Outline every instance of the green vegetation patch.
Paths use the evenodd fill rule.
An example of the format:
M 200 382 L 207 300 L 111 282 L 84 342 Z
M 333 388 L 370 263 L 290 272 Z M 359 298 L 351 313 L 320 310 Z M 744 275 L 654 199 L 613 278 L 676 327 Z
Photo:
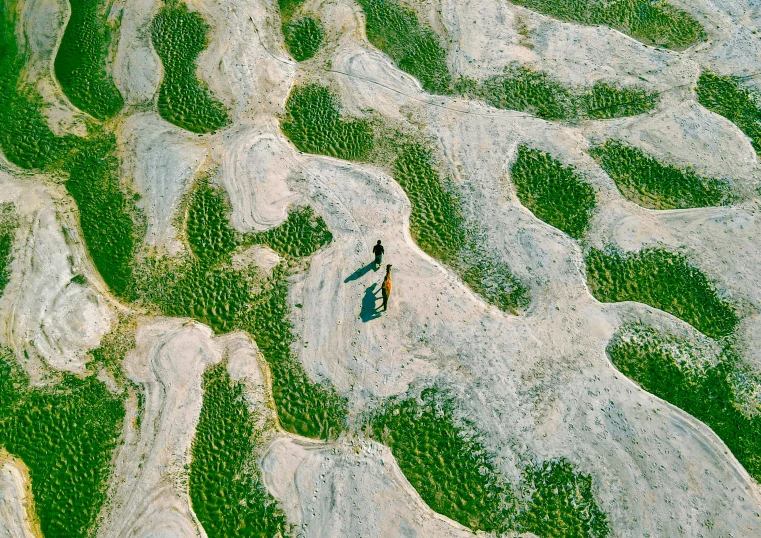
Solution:
M 447 94 L 452 92 L 452 78 L 446 61 L 447 52 L 440 37 L 426 24 L 420 21 L 415 11 L 409 7 L 392 0 L 357 0 L 365 12 L 367 37 L 370 42 L 380 50 L 389 55 L 399 68 L 417 78 L 425 90 L 432 93 Z
M 207 36 L 209 26 L 198 13 L 189 11 L 186 5 L 176 0 L 166 0 L 165 4 L 152 23 L 152 42 L 164 66 L 164 78 L 159 90 L 158 109 L 161 116 L 168 121 L 180 127 L 196 133 L 208 133 L 229 125 L 230 119 L 223 105 L 215 99 L 205 84 L 198 79 L 196 72 L 196 60 L 199 55 L 208 45 Z
M 187 239 L 192 252 L 204 266 L 210 266 L 219 260 L 228 257 L 238 245 L 239 241 L 238 233 L 230 226 L 229 219 L 231 207 L 222 188 L 212 186 L 208 178 L 202 178 L 191 194 L 188 212 L 186 229 Z
M 129 192 L 120 185 L 115 136 L 93 122 L 88 123 L 89 138 L 70 136 L 56 137 L 49 128 L 43 115 L 41 98 L 30 89 L 18 86 L 23 60 L 19 53 L 14 32 L 13 11 L 9 9 L 0 13 L 0 145 L 8 160 L 21 167 L 68 175 L 65 185 L 77 204 L 83 236 L 94 263 L 105 281 L 116 295 L 128 299 L 132 297 L 132 264 L 141 231 L 140 215 Z
M 624 196 L 629 200 L 641 206 L 651 209 L 682 209 L 726 205 L 732 201 L 731 190 L 727 182 L 719 179 L 701 177 L 689 168 L 681 168 L 673 165 L 661 163 L 641 150 L 616 140 L 611 139 L 599 146 L 592 148 L 590 152 L 614 181 Z
M 608 355 L 617 368 L 647 391 L 682 409 L 707 425 L 722 439 L 751 476 L 757 480 L 761 479 L 761 454 L 758 449 L 761 444 L 761 415 L 744 413 L 743 406 L 732 380 L 738 371 L 738 362 L 730 353 L 724 352 L 715 363 L 703 360 L 705 365 L 698 367 L 703 350 L 693 344 L 640 325 L 625 328 L 612 339 L 607 348 Z
M 107 483 L 110 475 L 112 455 L 121 432 L 125 411 L 121 397 L 109 393 L 104 384 L 92 376 L 82 379 L 66 374 L 55 387 L 30 388 L 26 376 L 17 366 L 11 352 L 4 350 L 0 359 L 0 446 L 21 459 L 29 469 L 37 515 L 45 536 L 92 536 L 98 514 L 106 498 Z
M 422 250 L 452 267 L 474 291 L 480 294 L 490 303 L 505 311 L 515 312 L 529 305 L 529 290 L 512 275 L 508 265 L 491 257 L 475 238 L 475 234 L 462 215 L 459 199 L 446 187 L 433 163 L 433 156 L 426 147 L 418 143 L 407 143 L 402 146 L 393 165 L 394 178 L 405 191 L 411 202 L 410 233 Z
M 278 0 L 278 5 L 281 15 L 282 29 L 286 46 L 293 57 L 300 62 L 312 58 L 324 44 L 325 32 L 321 22 L 316 16 L 304 14 L 298 15 L 306 0 Z
M 12 254 L 18 222 L 15 212 L 15 207 L 10 203 L 0 204 L 0 298 L 9 282 L 11 275 L 10 267 L 12 260 Z
M 454 414 L 454 399 L 429 387 L 417 397 L 395 397 L 387 401 L 371 419 L 369 426 L 373 438 L 389 446 L 408 480 L 432 509 L 474 530 L 498 533 L 511 531 L 532 532 L 540 536 L 565 537 L 606 537 L 609 533 L 607 517 L 596 505 L 589 476 L 578 474 L 566 460 L 555 460 L 524 469 L 521 495 L 516 495 L 499 471 L 494 454 L 487 450 L 472 424 L 456 420 Z
M 76 202 L 79 209 L 80 224 L 85 242 L 95 265 L 106 283 L 117 296 L 128 300 L 135 299 L 133 271 L 134 258 L 138 248 L 144 225 L 133 198 L 121 184 L 119 179 L 120 165 L 116 150 L 116 138 L 112 133 L 97 131 L 88 139 L 81 139 L 65 165 L 70 177 L 65 184 L 68 191 Z
M 753 147 L 757 154 L 761 155 L 761 95 L 756 91 L 743 87 L 742 82 L 747 78 L 741 77 L 721 76 L 704 70 L 699 77 L 696 90 L 699 103 L 708 109 L 726 118 L 732 122 L 750 138 Z
M 646 113 L 654 109 L 658 100 L 658 94 L 635 86 L 621 87 L 604 82 L 597 82 L 590 88 L 577 91 L 576 99 L 578 114 L 580 118 L 595 120 L 617 118 L 637 115 Z
M 359 119 L 346 120 L 341 117 L 340 103 L 327 87 L 313 84 L 295 86 L 289 95 L 286 105 L 286 118 L 281 124 L 282 129 L 298 149 L 304 152 L 326 155 L 348 160 L 365 160 L 373 147 L 373 131 L 368 121 Z
M 654 108 L 658 98 L 656 94 L 637 87 L 621 87 L 604 82 L 598 82 L 589 88 L 573 88 L 562 83 L 549 74 L 523 66 L 510 66 L 503 74 L 492 77 L 479 84 L 477 81 L 459 81 L 457 88 L 468 97 L 479 97 L 496 108 L 523 111 L 547 120 L 606 119 L 636 115 L 646 113 Z
M 262 484 L 255 456 L 255 451 L 263 433 L 257 429 L 254 416 L 250 413 L 244 396 L 242 383 L 232 381 L 227 371 L 227 360 L 208 368 L 203 377 L 204 398 L 199 421 L 192 447 L 189 480 L 189 492 L 193 509 L 210 538 L 256 537 L 267 538 L 280 534 L 288 534 L 289 527 L 282 512 L 275 501 Z
M 636 301 L 667 312 L 683 320 L 711 338 L 719 338 L 731 335 L 740 321 L 730 303 L 719 296 L 714 286 L 699 269 L 690 264 L 686 257 L 660 249 L 647 249 L 633 253 L 624 253 L 613 250 L 590 249 L 586 255 L 587 275 L 588 284 L 593 295 L 600 301 L 608 302 Z
M 322 46 L 325 36 L 325 32 L 319 20 L 312 16 L 303 16 L 295 19 L 283 25 L 283 31 L 285 42 L 291 55 L 299 62 L 307 60 L 313 57 L 319 50 Z
M 288 302 L 288 274 L 316 251 L 333 240 L 323 219 L 315 215 L 310 207 L 291 212 L 283 225 L 270 231 L 253 234 L 238 234 L 228 224 L 229 204 L 222 190 L 213 186 L 204 177 L 190 195 L 185 229 L 193 256 L 182 258 L 150 258 L 146 260 L 139 289 L 144 303 L 155 306 L 163 315 L 193 318 L 209 326 L 218 334 L 239 330 L 245 330 L 254 337 L 272 372 L 273 394 L 281 425 L 288 431 L 313 438 L 335 438 L 345 425 L 346 401 L 338 396 L 332 386 L 311 381 L 291 349 L 295 340 Z M 285 259 L 266 278 L 256 267 L 237 269 L 231 264 L 233 251 L 256 244 L 265 245 L 280 253 Z
M 515 528 L 523 532 L 531 532 L 539 536 L 551 538 L 603 538 L 610 535 L 610 527 L 607 515 L 598 507 L 594 497 L 592 477 L 575 470 L 571 463 L 564 459 L 556 459 L 535 464 L 525 469 L 522 475 L 521 489 L 526 503 L 519 511 L 515 519 Z
M 646 44 L 678 50 L 686 48 L 705 39 L 705 32 L 702 26 L 689 14 L 664 0 L 621 0 L 614 2 L 602 0 L 509 0 L 513 3 L 561 20 L 588 25 L 605 25 L 618 30 Z
M 114 116 L 124 105 L 123 99 L 106 69 L 106 61 L 111 37 L 106 10 L 108 3 L 101 0 L 69 0 L 71 15 L 62 38 L 54 63 L 56 76 L 64 92 L 75 106 L 97 118 L 103 120 Z
M 520 145 L 516 159 L 511 169 L 511 176 L 516 188 L 517 195 L 521 202 L 541 220 L 555 227 L 577 239 L 583 238 L 596 205 L 596 200 L 594 188 L 582 179 L 572 166 L 565 166 L 546 153 Z

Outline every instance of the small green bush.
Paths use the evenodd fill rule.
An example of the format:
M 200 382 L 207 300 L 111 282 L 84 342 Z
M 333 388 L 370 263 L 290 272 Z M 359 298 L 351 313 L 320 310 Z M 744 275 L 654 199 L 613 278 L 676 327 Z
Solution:
M 452 93 L 452 78 L 446 61 L 447 53 L 438 35 L 427 25 L 421 22 L 414 10 L 393 0 L 357 0 L 365 12 L 367 39 L 377 48 L 390 56 L 400 69 L 419 79 L 423 89 L 432 93 L 447 94 Z
M 106 18 L 108 3 L 101 0 L 70 0 L 71 14 L 55 59 L 55 74 L 64 92 L 75 106 L 101 120 L 112 117 L 121 110 L 124 104 L 122 97 L 106 70 L 106 63 L 110 38 L 110 31 Z
M 572 166 L 565 166 L 546 153 L 520 145 L 516 159 L 511 169 L 511 176 L 521 203 L 534 213 L 538 218 L 577 239 L 584 238 L 590 219 L 596 207 L 596 200 L 594 188 L 582 179 Z
M 684 169 L 670 164 L 664 164 L 640 150 L 613 139 L 591 149 L 590 153 L 615 182 L 621 192 L 629 200 L 645 208 L 665 210 L 726 205 L 732 201 L 731 191 L 726 181 L 702 177 L 689 168 Z
M 207 46 L 207 34 L 209 27 L 199 14 L 189 11 L 186 5 L 176 0 L 166 0 L 165 4 L 152 23 L 152 42 L 164 66 L 164 78 L 159 90 L 158 109 L 161 116 L 168 121 L 180 127 L 196 133 L 208 133 L 222 128 L 230 124 L 230 119 L 223 105 L 215 99 L 205 84 L 198 79 L 196 72 L 196 59 Z
M 705 39 L 705 32 L 702 26 L 686 12 L 663 0 L 621 0 L 614 2 L 602 0 L 509 0 L 513 3 L 561 20 L 588 25 L 607 25 L 639 40 L 646 44 L 659 46 L 676 50 L 684 49 Z
M 289 527 L 284 515 L 275 501 L 262 484 L 255 460 L 255 452 L 262 433 L 257 430 L 254 418 L 249 410 L 244 397 L 242 384 L 231 380 L 226 368 L 228 362 L 224 361 L 219 364 L 208 368 L 204 374 L 203 383 L 204 396 L 200 417 L 192 447 L 189 477 L 189 492 L 193 508 L 209 538 L 267 537 L 288 533 Z
M 298 149 L 304 152 L 326 155 L 348 160 L 364 160 L 373 147 L 373 132 L 369 122 L 360 119 L 343 120 L 340 113 L 340 104 L 327 87 L 311 84 L 295 86 L 289 95 L 286 105 L 287 117 L 281 124 L 282 129 Z
M 721 338 L 731 335 L 739 323 L 739 319 L 731 304 L 719 296 L 715 288 L 702 272 L 691 264 L 684 256 L 661 249 L 647 249 L 633 253 L 624 253 L 612 250 L 589 249 L 586 256 L 588 286 L 593 295 L 602 302 L 636 301 L 667 312 L 683 320 L 711 338 Z
M 761 479 L 761 454 L 758 449 L 761 444 L 761 414 L 748 415 L 742 411 L 734 388 L 729 381 L 738 369 L 738 360 L 725 351 L 716 363 L 704 369 L 689 367 L 689 363 L 699 358 L 700 350 L 689 343 L 640 325 L 626 327 L 613 338 L 607 348 L 608 355 L 617 368 L 647 391 L 682 409 L 707 425 L 722 439 L 751 476 L 757 480 Z
M 727 77 L 704 71 L 699 77 L 696 90 L 699 103 L 708 109 L 725 117 L 732 122 L 751 139 L 751 143 L 757 154 L 761 155 L 761 96 L 758 92 L 742 86 L 743 77 Z

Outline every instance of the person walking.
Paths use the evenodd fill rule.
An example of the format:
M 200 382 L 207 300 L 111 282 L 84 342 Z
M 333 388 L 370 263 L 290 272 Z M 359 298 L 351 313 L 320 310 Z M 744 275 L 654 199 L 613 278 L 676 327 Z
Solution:
M 374 246 L 372 251 L 375 256 L 375 261 L 376 267 L 380 267 L 382 262 L 382 258 L 384 253 L 384 248 L 381 243 L 381 240 L 378 240 L 376 245 Z
M 386 274 L 384 280 L 382 284 L 382 302 L 383 310 L 386 311 L 389 298 L 392 290 L 391 274 L 392 264 L 387 265 Z

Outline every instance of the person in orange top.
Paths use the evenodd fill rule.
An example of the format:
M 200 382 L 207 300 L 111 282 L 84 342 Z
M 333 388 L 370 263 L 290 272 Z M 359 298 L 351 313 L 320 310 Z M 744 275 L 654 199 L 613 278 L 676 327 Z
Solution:
M 383 310 L 386 311 L 389 297 L 392 289 L 391 272 L 392 264 L 387 265 L 386 274 L 384 280 L 382 284 L 382 302 Z

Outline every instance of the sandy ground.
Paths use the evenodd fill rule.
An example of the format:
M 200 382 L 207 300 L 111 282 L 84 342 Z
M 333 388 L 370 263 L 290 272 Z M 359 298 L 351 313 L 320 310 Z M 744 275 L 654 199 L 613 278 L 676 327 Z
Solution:
M 378 399 L 403 392 L 413 383 L 442 382 L 462 398 L 461 414 L 483 430 L 488 447 L 501 455 L 505 474 L 517 481 L 520 460 L 564 457 L 593 477 L 600 507 L 610 515 L 614 536 L 761 536 L 761 493 L 714 432 L 680 410 L 643 391 L 613 368 L 603 350 L 619 326 L 637 319 L 679 334 L 695 336 L 694 329 L 672 316 L 637 303 L 600 305 L 586 289 L 581 245 L 537 219 L 518 202 L 508 176 L 518 144 L 529 143 L 577 167 L 597 189 L 599 206 L 588 240 L 593 245 L 612 244 L 628 250 L 661 244 L 683 252 L 742 306 L 746 360 L 761 365 L 759 266 L 761 259 L 758 195 L 761 169 L 749 141 L 734 125 L 698 105 L 691 89 L 702 67 L 735 74 L 759 71 L 759 7 L 741 0 L 682 2 L 678 5 L 709 22 L 709 42 L 682 52 L 655 50 L 610 29 L 561 23 L 499 0 L 426 2 L 426 13 L 453 38 L 449 61 L 455 73 L 485 78 L 517 60 L 551 72 L 567 84 L 636 83 L 663 94 L 656 112 L 638 117 L 573 125 L 545 122 L 523 113 L 497 110 L 456 98 L 431 96 L 366 41 L 358 7 L 348 0 L 314 1 L 308 5 L 325 20 L 332 42 L 317 59 L 298 67 L 286 54 L 273 1 L 189 0 L 211 25 L 210 45 L 199 60 L 199 75 L 232 112 L 233 126 L 203 137 L 181 131 L 148 109 L 163 72 L 149 41 L 150 18 L 159 8 L 158 0 L 120 0 L 122 37 L 113 70 L 130 110 L 117 124 L 125 174 L 140 194 L 148 223 L 148 245 L 174 253 L 181 248 L 172 219 L 195 174 L 212 170 L 231 196 L 233 224 L 242 231 L 267 229 L 284 221 L 289 206 L 307 201 L 325 218 L 335 238 L 294 281 L 290 301 L 304 305 L 293 314 L 300 360 L 313 380 L 329 380 L 350 399 L 352 421 Z M 249 403 L 269 422 L 267 382 L 249 340 L 241 335 L 216 338 L 200 324 L 162 318 L 141 320 L 137 349 L 127 357 L 126 374 L 147 391 L 141 430 L 134 428 L 138 403 L 132 399 L 99 536 L 203 536 L 190 507 L 184 470 L 202 402 L 202 370 L 228 353 L 231 376 L 245 381 Z M 409 200 L 382 168 L 299 154 L 279 131 L 277 120 L 292 84 L 299 79 L 324 80 L 336 88 L 347 111 L 358 114 L 371 108 L 399 122 L 412 121 L 432 138 L 460 192 L 466 215 L 483 229 L 485 243 L 533 288 L 529 313 L 519 317 L 503 314 L 476 297 L 452 272 L 419 250 L 409 236 Z M 49 368 L 82 371 L 86 350 L 96 346 L 115 313 L 75 231 L 64 237 L 61 227 L 73 228 L 71 207 L 49 178 L 28 177 L 7 165 L 0 165 L 1 201 L 16 201 L 21 222 L 11 281 L 0 303 L 0 336 L 32 374 Z M 265 482 L 302 536 L 465 536 L 468 531 L 429 510 L 403 476 L 388 449 L 358 437 L 326 445 L 279 434 L 270 443 L 261 463 Z M 642 209 L 623 199 L 612 181 L 584 151 L 605 136 L 618 136 L 668 161 L 731 179 L 739 201 L 733 207 L 660 212 Z M 61 29 L 41 22 L 66 18 L 65 2 L 27 0 L 21 3 L 30 56 L 29 78 L 41 91 L 57 129 L 77 130 L 79 113 L 64 99 L 49 70 Z M 359 270 L 371 261 L 370 247 L 381 237 L 396 271 L 389 313 L 372 313 L 381 273 Z M 237 261 L 269 267 L 278 260 L 269 251 L 251 251 Z M 2 481 L 1 491 L 14 507 L 25 497 Z M 23 515 L 9 527 L 12 536 L 26 536 Z M 70 282 L 79 272 L 88 280 L 84 287 Z

